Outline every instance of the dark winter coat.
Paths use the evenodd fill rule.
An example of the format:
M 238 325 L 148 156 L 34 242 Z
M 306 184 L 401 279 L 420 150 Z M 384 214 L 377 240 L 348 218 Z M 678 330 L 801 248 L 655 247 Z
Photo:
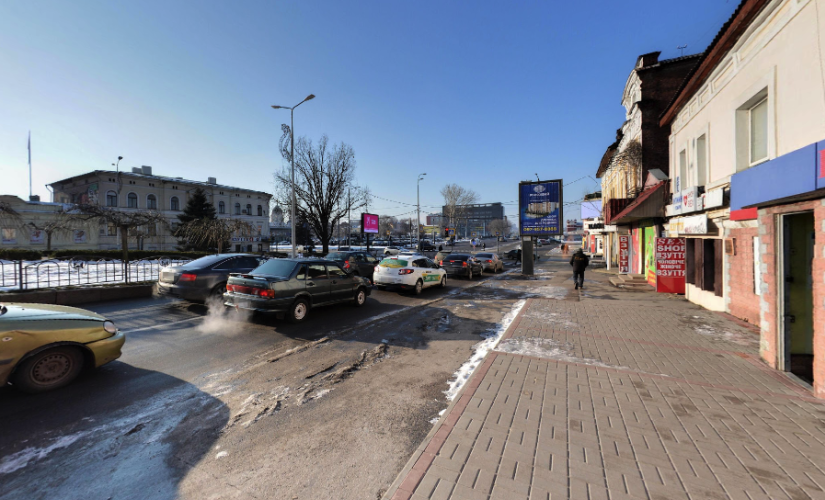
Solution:
M 580 273 L 584 272 L 586 268 L 589 264 L 589 257 L 582 252 L 575 252 L 570 261 L 570 265 L 573 266 L 573 271 L 576 273 Z

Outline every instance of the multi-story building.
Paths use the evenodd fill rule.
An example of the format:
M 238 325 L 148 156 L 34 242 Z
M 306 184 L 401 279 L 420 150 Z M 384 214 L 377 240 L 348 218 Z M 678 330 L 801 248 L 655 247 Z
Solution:
M 179 241 L 171 234 L 177 223 L 177 216 L 181 214 L 192 192 L 199 187 L 205 192 L 209 201 L 215 206 L 218 218 L 242 219 L 254 228 L 253 235 L 236 236 L 231 243 L 233 251 L 261 251 L 269 237 L 269 210 L 271 195 L 265 192 L 218 184 L 214 177 L 209 177 L 206 182 L 173 177 L 154 175 L 150 166 L 134 167 L 131 171 L 111 171 L 97 170 L 51 183 L 53 202 L 94 204 L 126 211 L 148 210 L 161 212 L 168 220 L 170 228 L 158 227 L 148 227 L 142 243 L 145 250 L 176 250 Z M 113 226 L 99 228 L 98 247 L 102 249 L 115 249 L 120 247 L 119 230 Z M 130 240 L 129 244 L 137 248 L 140 242 Z
M 680 182 L 672 187 L 674 202 L 669 232 L 687 237 L 687 298 L 712 309 L 726 311 L 761 327 L 760 355 L 770 366 L 792 373 L 812 384 L 814 395 L 825 399 L 825 188 L 825 57 L 825 39 L 821 33 L 825 18 L 825 0 L 743 0 L 715 38 L 659 122 L 669 128 L 671 169 Z
M 27 201 L 12 195 L 0 195 L 0 203 L 17 215 L 0 217 L 0 248 L 22 248 L 32 250 L 48 250 L 50 245 L 51 250 L 66 249 L 98 249 L 98 232 L 89 230 L 79 225 L 69 223 L 62 213 L 71 206 L 63 203 L 43 202 L 37 198 Z
M 620 241 L 627 239 L 629 255 L 623 257 L 622 264 L 627 264 L 627 272 L 645 275 L 651 284 L 655 284 L 655 270 L 653 246 L 654 237 L 662 232 L 664 220 L 664 208 L 668 194 L 665 186 L 668 180 L 668 132 L 659 126 L 659 117 L 674 97 L 684 79 L 697 62 L 699 54 L 659 61 L 659 51 L 639 56 L 626 82 L 622 98 L 622 105 L 625 109 L 625 122 L 617 132 L 617 139 L 607 150 L 600 163 L 596 176 L 602 179 L 602 194 L 605 224 L 605 256 L 609 269 L 619 265 Z

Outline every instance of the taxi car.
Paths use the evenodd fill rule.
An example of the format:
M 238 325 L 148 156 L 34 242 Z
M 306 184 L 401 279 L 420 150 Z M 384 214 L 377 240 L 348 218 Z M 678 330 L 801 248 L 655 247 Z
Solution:
M 412 290 L 417 296 L 425 288 L 436 286 L 443 288 L 447 286 L 447 280 L 446 273 L 438 264 L 422 255 L 409 254 L 384 258 L 375 268 L 373 278 L 375 285 L 379 290 L 391 289 Z
M 56 305 L 24 303 L 0 303 L 0 388 L 10 382 L 16 389 L 30 393 L 44 392 L 67 385 L 75 379 L 84 368 L 99 367 L 120 357 L 126 334 L 119 331 L 111 321 L 96 313 L 78 308 Z

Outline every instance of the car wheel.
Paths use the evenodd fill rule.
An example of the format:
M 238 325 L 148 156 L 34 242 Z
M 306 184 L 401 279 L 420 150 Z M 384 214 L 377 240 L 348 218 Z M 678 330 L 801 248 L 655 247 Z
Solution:
M 446 288 L 447 284 L 447 278 L 445 274 L 444 276 L 442 276 L 440 283 L 440 288 Z
M 289 310 L 287 318 L 290 323 L 298 323 L 302 321 L 306 318 L 309 309 L 309 305 L 306 299 L 298 298 L 293 304 Z
M 357 307 L 363 306 L 365 304 L 366 300 L 366 291 L 362 288 L 358 288 L 355 295 L 354 304 Z
M 38 353 L 24 360 L 16 369 L 11 380 L 14 386 L 23 392 L 38 393 L 47 391 L 68 385 L 80 374 L 84 363 L 83 355 L 78 348 L 69 346 L 59 346 Z
M 226 283 L 221 283 L 214 287 L 211 292 L 209 296 L 216 298 L 221 298 L 226 291 Z
M 414 289 L 414 294 L 419 296 L 422 292 L 423 288 L 423 282 L 419 279 L 416 283 Z

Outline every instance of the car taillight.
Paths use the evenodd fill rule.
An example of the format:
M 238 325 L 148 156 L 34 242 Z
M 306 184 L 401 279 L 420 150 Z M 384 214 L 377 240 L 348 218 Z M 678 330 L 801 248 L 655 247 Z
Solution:
M 180 282 L 193 281 L 197 278 L 197 275 L 189 273 L 185 273 L 180 276 L 178 281 Z
M 491 263 L 494 261 L 490 260 L 486 260 L 487 263 Z
M 467 267 L 468 265 L 466 261 L 463 261 L 462 263 L 462 267 Z
M 408 275 L 413 273 L 415 271 L 411 269 L 400 269 L 398 273 L 400 275 Z
M 442 260 L 438 262 L 439 265 L 443 265 L 443 260 Z
M 255 289 L 256 295 L 258 295 L 264 298 L 274 298 L 275 294 L 274 290 L 268 289 Z

